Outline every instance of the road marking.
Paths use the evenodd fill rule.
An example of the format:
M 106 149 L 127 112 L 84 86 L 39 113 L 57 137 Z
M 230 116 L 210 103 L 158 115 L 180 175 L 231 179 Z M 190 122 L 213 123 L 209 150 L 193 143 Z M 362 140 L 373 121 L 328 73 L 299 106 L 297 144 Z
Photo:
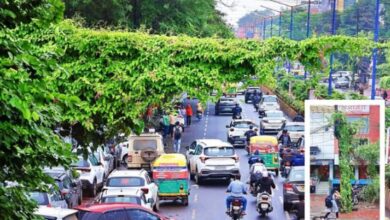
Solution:
M 195 194 L 194 199 L 195 204 L 198 200 L 198 194 Z
M 280 203 L 283 204 L 283 200 L 282 196 L 279 196 Z
M 289 214 L 286 210 L 285 212 L 286 220 L 290 220 L 291 219 Z
M 192 209 L 192 217 L 190 218 L 195 219 L 196 219 L 196 210 L 194 209 Z
M 194 188 L 196 189 L 199 189 L 199 185 L 195 184 L 194 184 L 190 186 Z

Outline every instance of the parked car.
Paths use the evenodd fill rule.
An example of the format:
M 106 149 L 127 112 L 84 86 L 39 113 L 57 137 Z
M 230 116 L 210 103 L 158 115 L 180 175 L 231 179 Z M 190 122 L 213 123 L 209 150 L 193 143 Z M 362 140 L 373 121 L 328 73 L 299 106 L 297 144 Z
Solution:
M 128 168 L 132 169 L 134 168 L 138 169 L 143 168 L 149 170 L 151 169 L 151 165 L 154 160 L 160 155 L 165 154 L 163 140 L 161 135 L 157 133 L 144 133 L 140 135 L 131 134 L 129 138 L 128 145 L 129 147 L 128 152 L 128 156 L 127 160 Z
M 152 206 L 155 211 L 158 211 L 159 209 L 158 186 L 151 180 L 147 171 L 142 169 L 143 170 L 117 170 L 113 171 L 107 179 L 106 185 L 104 186 L 103 190 L 109 191 L 109 190 L 113 189 L 115 190 L 120 189 L 124 190 L 129 188 L 132 189 L 138 189 L 144 192 L 146 197 L 146 201 L 152 201 Z
M 290 171 L 283 185 L 283 200 L 284 202 L 283 207 L 285 211 L 290 211 L 294 206 L 293 204 L 299 201 L 299 197 L 300 195 L 304 195 L 304 185 L 305 177 L 304 179 L 305 171 L 304 166 L 293 166 Z
M 109 149 L 106 147 L 103 148 L 99 147 L 93 153 L 98 160 L 103 166 L 104 170 L 104 176 L 105 178 L 108 177 L 108 176 L 114 168 L 114 157 L 109 153 Z
M 78 212 L 77 210 L 71 209 L 59 208 L 40 206 L 34 213 L 34 215 L 41 217 L 46 220 L 78 220 L 77 214 Z
M 290 136 L 292 142 L 295 143 L 304 135 L 304 122 L 287 122 L 279 132 L 277 135 L 278 140 L 279 138 L 282 134 L 282 130 L 287 130 Z
M 236 102 L 234 98 L 220 98 L 217 102 L 215 106 L 215 115 L 218 115 L 222 113 L 233 113 L 233 109 L 236 105 L 237 102 Z
M 143 220 L 169 220 L 169 218 L 165 217 L 143 207 L 137 204 L 125 203 L 107 203 L 103 204 L 96 204 L 91 206 L 85 207 L 78 207 L 79 215 L 79 220 L 87 220 L 108 219 L 132 220 L 136 219 Z
M 277 96 L 273 95 L 263 95 L 261 99 L 259 105 L 259 116 L 262 117 L 264 116 L 266 111 L 277 110 L 281 109 L 280 108 L 278 101 L 278 100 Z
M 265 112 L 265 117 L 263 117 L 260 121 L 260 134 L 271 133 L 278 133 L 284 126 L 286 122 L 286 119 L 282 111 L 278 110 L 271 110 Z
M 250 130 L 249 127 L 253 125 L 253 129 L 258 129 L 258 127 L 252 120 L 248 119 L 233 119 L 229 125 L 226 125 L 227 131 L 227 141 L 233 145 L 234 146 L 245 146 L 246 142 L 246 136 L 244 135 L 246 131 Z
M 147 188 L 120 188 L 116 189 L 112 188 L 110 189 L 104 189 L 101 193 L 99 197 L 99 203 L 129 203 L 141 205 L 143 207 L 147 208 L 151 210 L 153 209 L 153 204 L 154 202 L 152 198 L 146 199 L 145 192 L 149 191 L 148 190 Z
M 351 82 L 350 78 L 346 77 L 337 77 L 335 81 L 335 88 L 350 88 Z
M 62 195 L 60 191 L 53 186 L 49 185 L 49 190 L 48 192 L 36 191 L 30 192 L 28 195 L 31 199 L 36 201 L 39 207 L 40 206 L 54 207 L 63 208 L 68 208 L 68 205 L 65 199 Z
M 220 140 L 211 139 L 204 139 L 197 145 L 193 151 L 192 150 L 188 153 L 190 162 L 190 175 L 192 179 L 195 179 L 196 184 L 201 184 L 203 179 L 229 179 L 233 176 L 240 178 L 239 162 L 239 158 L 235 151 L 234 147 L 230 143 L 224 142 Z
M 48 175 L 54 179 L 56 183 L 59 188 L 60 192 L 64 197 L 66 201 L 69 208 L 72 208 L 76 206 L 81 204 L 82 200 L 82 184 L 79 178 L 75 179 L 72 174 L 72 172 L 69 172 L 62 167 L 57 167 L 50 169 L 51 168 L 46 168 L 44 169 L 44 173 Z
M 255 92 L 257 92 L 260 96 L 262 95 L 262 91 L 261 91 L 260 87 L 248 87 L 245 91 L 245 103 L 252 102 L 252 97 Z
M 103 186 L 103 185 L 105 177 L 105 171 L 102 163 L 98 161 L 94 154 L 89 151 L 89 152 L 86 159 L 85 160 L 82 154 L 78 154 L 78 161 L 70 165 L 79 172 L 83 190 L 87 190 L 88 194 L 93 197 L 96 196 L 99 187 Z M 77 153 L 77 151 L 73 152 Z

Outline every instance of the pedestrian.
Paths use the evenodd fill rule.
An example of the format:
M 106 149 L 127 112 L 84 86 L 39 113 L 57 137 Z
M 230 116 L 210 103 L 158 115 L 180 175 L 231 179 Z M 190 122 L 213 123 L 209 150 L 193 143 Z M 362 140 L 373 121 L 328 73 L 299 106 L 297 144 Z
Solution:
M 187 104 L 186 109 L 187 122 L 187 126 L 190 126 L 191 124 L 191 120 L 193 113 L 192 109 L 191 104 Z
M 176 118 L 173 112 L 172 111 L 169 115 L 169 122 L 170 126 L 169 133 L 171 136 L 172 138 L 173 136 L 173 129 L 175 125 L 176 119 Z
M 195 116 L 199 119 L 197 120 L 201 120 L 203 114 L 203 110 L 202 106 L 200 102 L 198 102 L 196 106 L 197 109 L 196 112 L 197 115 Z
M 385 89 L 382 96 L 385 101 L 387 100 L 388 95 L 386 90 Z
M 180 153 L 181 143 L 182 131 L 183 133 L 182 127 L 181 127 L 179 122 L 176 122 L 174 127 L 173 130 L 174 149 L 174 150 L 176 153 Z
M 180 109 L 179 110 L 181 116 L 183 117 L 184 121 L 184 125 L 182 126 L 186 127 L 186 120 L 187 122 L 186 114 L 186 110 L 184 106 L 185 105 L 181 105 Z
M 160 120 L 160 125 L 162 128 L 163 134 L 163 138 L 164 138 L 169 134 L 170 128 L 169 117 L 165 112 Z
M 325 202 L 328 209 L 329 207 L 330 211 L 331 212 L 326 213 L 325 218 L 326 219 L 329 215 L 331 213 L 335 213 L 337 219 L 339 216 L 339 212 L 338 201 L 340 200 L 341 196 L 338 190 L 337 189 L 333 189 L 330 195 L 326 198 Z M 326 200 L 330 200 L 331 204 L 331 206 L 327 205 L 328 201 Z

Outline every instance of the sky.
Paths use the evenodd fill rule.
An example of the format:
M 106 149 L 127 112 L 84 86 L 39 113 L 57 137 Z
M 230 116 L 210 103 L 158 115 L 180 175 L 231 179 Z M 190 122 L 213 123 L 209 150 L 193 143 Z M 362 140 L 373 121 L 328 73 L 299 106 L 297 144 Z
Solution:
M 226 22 L 234 27 L 237 27 L 237 23 L 240 18 L 253 11 L 258 10 L 266 10 L 262 8 L 261 9 L 261 5 L 277 10 L 281 10 L 281 5 L 272 2 L 268 0 L 217 0 L 218 4 L 217 5 L 217 9 L 222 12 L 226 14 L 225 18 L 224 18 Z M 287 4 L 293 5 L 297 4 L 300 0 L 278 0 Z

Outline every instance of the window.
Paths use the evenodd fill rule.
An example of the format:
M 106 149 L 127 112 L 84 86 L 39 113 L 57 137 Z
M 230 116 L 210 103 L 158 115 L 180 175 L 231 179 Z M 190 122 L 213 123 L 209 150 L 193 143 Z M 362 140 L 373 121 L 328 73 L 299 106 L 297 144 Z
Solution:
M 204 149 L 204 154 L 207 156 L 233 156 L 235 154 L 234 149 L 233 147 L 208 147 Z
M 347 119 L 348 122 L 351 123 L 357 122 L 362 123 L 361 126 L 363 127 L 361 127 L 359 132 L 357 133 L 362 134 L 368 134 L 369 128 L 369 121 L 368 117 L 354 116 L 348 116 Z
M 126 212 L 126 210 L 122 209 L 124 210 L 119 210 L 111 211 L 104 213 L 104 218 L 102 219 L 109 220 L 113 219 L 118 220 L 128 220 Z M 101 219 L 100 217 L 99 220 Z
M 83 159 L 83 157 L 81 156 L 78 157 L 79 160 L 75 163 L 74 163 L 70 166 L 84 168 L 86 167 L 89 167 L 90 165 L 88 161 Z
M 141 204 L 140 200 L 141 199 L 135 196 L 109 196 L 107 197 L 103 197 L 102 199 L 102 203 L 128 203 Z
M 127 214 L 130 220 L 160 220 L 160 218 L 154 215 L 143 210 L 132 209 L 128 209 L 127 212 Z
M 112 177 L 107 180 L 107 186 L 112 187 L 135 187 L 144 186 L 145 184 L 145 182 L 143 178 L 139 177 Z
M 90 163 L 91 161 L 92 166 L 98 166 L 99 161 L 98 160 L 95 156 L 96 155 L 90 154 L 89 157 Z
M 196 149 L 195 147 L 195 151 L 194 155 L 200 155 L 202 151 L 202 146 L 201 145 L 197 145 Z
M 71 181 L 69 177 L 65 177 L 62 182 L 64 188 L 66 189 L 70 189 L 71 187 Z
M 288 176 L 288 181 L 291 182 L 300 181 L 304 181 L 304 171 L 303 169 L 301 170 L 294 170 L 291 172 L 290 173 L 289 178 Z
M 48 193 L 40 192 L 31 192 L 30 194 L 29 192 L 29 197 L 34 200 L 39 204 L 37 205 L 47 205 L 49 204 L 49 200 L 47 194 Z
M 152 149 L 154 150 L 157 149 L 157 141 L 155 140 L 139 139 L 133 141 L 133 150 L 137 150 Z
M 255 126 L 253 123 L 249 122 L 242 121 L 244 122 L 238 122 L 234 123 L 234 127 L 237 128 L 249 128 L 250 125 Z
M 275 117 L 273 118 L 283 117 L 283 113 L 280 111 L 273 111 L 271 112 L 267 112 L 266 115 L 268 117 Z
M 277 98 L 273 96 L 268 96 L 263 98 L 263 102 L 277 102 Z
M 304 126 L 302 125 L 286 125 L 284 129 L 285 129 L 292 132 L 298 132 L 302 131 L 303 133 L 304 129 Z

